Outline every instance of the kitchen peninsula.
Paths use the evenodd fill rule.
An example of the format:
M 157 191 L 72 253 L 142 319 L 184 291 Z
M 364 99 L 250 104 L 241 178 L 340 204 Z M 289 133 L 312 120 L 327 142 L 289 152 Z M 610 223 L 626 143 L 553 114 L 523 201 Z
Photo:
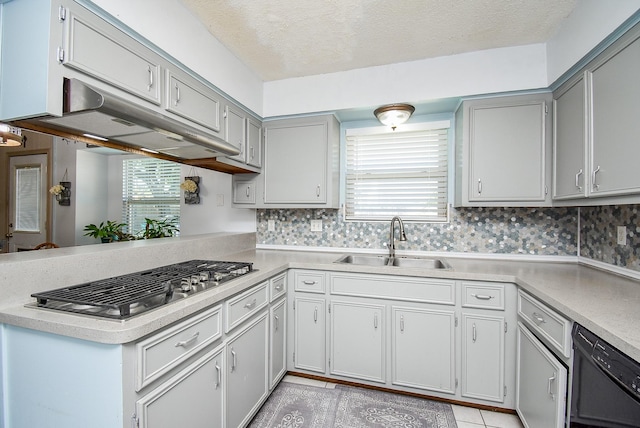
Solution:
M 3 377 L 3 395 L 7 407 L 4 413 L 10 420 L 38 403 L 16 402 L 12 396 L 30 382 L 40 381 L 56 374 L 55 368 L 43 369 L 55 360 L 55 354 L 71 344 L 89 345 L 98 360 L 81 362 L 75 369 L 80 373 L 93 371 L 94 364 L 110 354 L 120 361 L 120 347 L 140 340 L 160 330 L 179 324 L 184 320 L 207 311 L 226 299 L 232 299 L 255 286 L 290 270 L 361 273 L 462 281 L 477 281 L 514 284 L 570 319 L 587 327 L 635 359 L 640 360 L 640 340 L 636 333 L 640 318 L 637 308 L 640 303 L 640 286 L 637 281 L 572 262 L 534 261 L 533 257 L 523 261 L 462 257 L 442 257 L 452 268 L 445 270 L 425 270 L 413 268 L 379 267 L 362 267 L 333 263 L 347 251 L 284 251 L 255 249 L 255 234 L 217 234 L 194 237 L 172 238 L 157 242 L 109 244 L 59 250 L 59 256 L 43 258 L 36 252 L 2 259 L 3 283 L 20 284 L 13 287 L 4 287 L 0 317 L 2 323 Z M 83 281 L 127 273 L 189 258 L 213 258 L 252 262 L 256 271 L 226 284 L 126 321 L 100 320 L 85 316 L 41 310 L 27 305 L 33 304 L 30 294 L 37 291 L 74 284 Z M 16 368 L 21 366 L 21 358 L 32 362 L 37 361 L 44 372 L 29 374 Z M 27 350 L 50 346 L 57 339 L 66 345 L 61 348 L 36 355 L 24 355 Z M 117 384 L 130 384 L 134 370 L 125 364 L 126 373 L 120 373 Z M 16 333 L 29 332 L 31 347 L 19 346 Z M 125 400 L 123 415 L 135 414 L 130 404 Z M 79 364 L 77 360 L 70 358 L 68 364 Z M 72 273 L 67 266 L 78 266 Z M 32 273 L 24 280 L 24 271 Z

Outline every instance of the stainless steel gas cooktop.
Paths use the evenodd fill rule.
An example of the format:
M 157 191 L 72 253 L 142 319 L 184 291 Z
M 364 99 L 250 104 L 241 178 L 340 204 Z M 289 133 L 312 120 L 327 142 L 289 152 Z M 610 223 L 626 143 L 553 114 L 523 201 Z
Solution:
M 184 262 L 120 276 L 33 294 L 38 307 L 115 319 L 126 319 L 206 290 L 254 271 L 252 263 L 198 260 Z

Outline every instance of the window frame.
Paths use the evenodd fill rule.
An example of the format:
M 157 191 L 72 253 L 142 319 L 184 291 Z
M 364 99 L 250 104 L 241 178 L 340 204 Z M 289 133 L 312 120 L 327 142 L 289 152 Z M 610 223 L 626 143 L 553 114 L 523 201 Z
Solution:
M 452 196 L 454 189 L 454 150 L 453 145 L 455 129 L 452 125 L 453 120 L 451 115 L 433 115 L 428 119 L 418 122 L 401 125 L 394 131 L 389 127 L 383 126 L 370 126 L 372 121 L 354 122 L 345 122 L 341 124 L 341 157 L 340 180 L 340 194 L 342 218 L 346 222 L 363 222 L 367 223 L 386 222 L 390 220 L 392 216 L 387 219 L 359 217 L 348 217 L 346 201 L 347 185 L 347 140 L 349 136 L 358 135 L 372 135 L 386 133 L 390 135 L 394 132 L 401 132 L 425 131 L 441 129 L 447 129 L 446 154 L 447 158 L 446 189 L 441 193 L 446 194 L 446 202 L 445 215 L 440 218 L 407 218 L 402 220 L 411 223 L 428 223 L 446 224 L 450 222 L 450 216 Z

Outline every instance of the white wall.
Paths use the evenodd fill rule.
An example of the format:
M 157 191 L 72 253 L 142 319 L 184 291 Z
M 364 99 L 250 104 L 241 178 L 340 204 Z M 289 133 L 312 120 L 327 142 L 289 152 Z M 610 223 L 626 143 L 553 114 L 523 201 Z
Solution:
M 269 117 L 314 112 L 329 111 L 398 102 L 418 103 L 422 101 L 453 97 L 526 89 L 543 88 L 547 86 L 545 48 L 543 43 L 518 47 L 496 49 L 341 72 L 268 82 L 264 83 L 264 116 Z
M 187 205 L 181 199 L 181 236 L 218 232 L 256 232 L 256 211 L 252 209 L 237 209 L 231 207 L 232 195 L 232 179 L 231 175 L 204 169 L 182 166 L 181 176 L 200 176 L 200 204 Z
M 57 137 L 53 137 L 53 158 L 52 185 L 59 183 L 62 179 L 66 171 L 68 180 L 66 180 L 71 182 L 71 202 L 70 206 L 60 206 L 52 196 L 52 232 L 51 241 L 62 247 L 72 246 L 76 245 L 76 234 L 75 230 L 76 224 L 77 189 L 76 168 L 76 152 L 79 145 L 75 142 Z
M 76 245 L 93 244 L 100 243 L 94 238 L 83 236 L 83 230 L 85 225 L 90 224 L 98 224 L 106 219 L 109 202 L 107 182 L 105 178 L 108 174 L 108 169 L 107 156 L 85 150 L 78 150 L 76 153 L 76 181 L 72 190 L 72 198 L 75 190 L 76 208 L 76 214 L 75 239 Z
M 256 75 L 209 33 L 205 27 L 177 0 L 114 0 L 93 0 L 94 3 L 155 44 L 258 115 L 262 115 L 263 95 L 262 81 Z
M 564 22 L 561 28 L 547 44 L 547 63 L 549 84 L 551 84 L 596 46 L 633 14 L 640 9 L 640 0 L 619 0 L 613 1 L 591 0 L 579 0 L 573 12 Z

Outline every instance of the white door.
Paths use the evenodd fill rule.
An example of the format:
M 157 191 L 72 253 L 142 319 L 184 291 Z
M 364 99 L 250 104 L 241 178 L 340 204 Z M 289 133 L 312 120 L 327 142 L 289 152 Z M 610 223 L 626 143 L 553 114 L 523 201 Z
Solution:
M 9 224 L 7 237 L 9 252 L 13 252 L 33 248 L 37 245 L 47 241 L 47 199 L 49 195 L 47 187 L 47 154 L 38 154 L 34 155 L 11 156 L 9 164 L 10 175 L 9 186 Z

